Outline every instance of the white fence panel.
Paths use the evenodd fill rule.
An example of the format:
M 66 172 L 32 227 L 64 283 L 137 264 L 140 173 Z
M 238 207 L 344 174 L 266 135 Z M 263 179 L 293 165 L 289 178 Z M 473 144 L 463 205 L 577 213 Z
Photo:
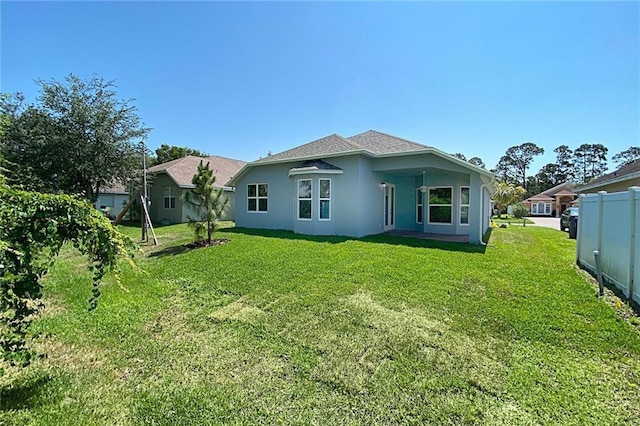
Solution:
M 608 194 L 604 193 L 581 195 L 578 226 L 577 261 L 584 268 L 596 274 L 596 264 L 593 251 L 598 250 L 600 254 L 600 265 L 603 276 L 606 281 L 621 290 L 625 296 L 640 303 L 640 238 L 636 238 L 636 234 L 640 229 L 640 188 L 635 187 L 626 192 Z
M 631 213 L 629 193 L 604 194 L 601 219 L 602 235 L 600 250 L 601 266 L 604 278 L 622 291 L 624 295 L 629 295 L 629 273 L 631 249 L 630 243 L 631 225 Z
M 600 220 L 599 213 L 598 194 L 590 195 L 581 196 L 579 205 L 578 240 L 578 259 L 582 266 L 594 273 L 596 269 L 593 253 L 598 247 L 598 234 Z
M 631 269 L 630 274 L 633 280 L 633 290 L 632 299 L 639 303 L 640 303 L 640 239 L 637 234 L 640 230 L 640 191 L 634 192 L 635 216 L 635 226 L 636 234 L 634 244 L 632 268 Z

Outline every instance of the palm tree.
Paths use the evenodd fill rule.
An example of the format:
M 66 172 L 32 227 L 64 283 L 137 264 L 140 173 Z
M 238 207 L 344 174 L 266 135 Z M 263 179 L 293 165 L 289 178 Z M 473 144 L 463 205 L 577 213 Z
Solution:
M 499 210 L 501 218 L 502 211 L 508 207 L 508 206 L 521 200 L 526 191 L 523 187 L 515 185 L 511 183 L 507 184 L 506 182 L 498 182 L 495 186 L 495 191 L 492 197 L 495 203 Z

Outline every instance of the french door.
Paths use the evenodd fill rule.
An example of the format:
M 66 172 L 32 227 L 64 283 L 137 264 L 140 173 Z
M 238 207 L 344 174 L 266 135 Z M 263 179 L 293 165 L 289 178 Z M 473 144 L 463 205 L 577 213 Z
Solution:
M 384 190 L 384 231 L 395 229 L 395 207 L 396 189 L 395 185 L 386 183 L 383 188 Z

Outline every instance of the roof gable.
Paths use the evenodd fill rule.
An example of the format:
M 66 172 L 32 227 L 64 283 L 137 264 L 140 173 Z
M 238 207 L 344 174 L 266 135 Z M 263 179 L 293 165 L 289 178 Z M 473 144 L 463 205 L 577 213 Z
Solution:
M 360 154 L 376 158 L 421 154 L 429 154 L 437 156 L 480 174 L 484 180 L 490 180 L 494 177 L 489 171 L 445 153 L 435 148 L 373 130 L 369 130 L 360 134 L 347 138 L 334 134 L 246 164 L 228 183 L 231 186 L 235 185 L 236 181 L 252 167 L 262 166 L 274 163 L 287 163 L 296 161 L 315 160 L 321 160 L 332 157 Z
M 247 163 L 243 161 L 217 156 L 202 157 L 192 156 L 185 157 L 154 166 L 148 169 L 150 173 L 167 173 L 179 187 L 193 187 L 192 179 L 196 172 L 201 160 L 206 166 L 207 162 L 216 179 L 216 187 L 225 187 L 228 181 Z

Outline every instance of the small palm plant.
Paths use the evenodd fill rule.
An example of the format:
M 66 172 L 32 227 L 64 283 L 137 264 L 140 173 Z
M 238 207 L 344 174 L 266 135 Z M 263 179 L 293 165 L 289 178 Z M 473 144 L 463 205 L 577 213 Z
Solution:
M 201 160 L 197 172 L 193 177 L 192 182 L 196 187 L 185 193 L 183 198 L 191 207 L 195 214 L 195 217 L 187 216 L 190 226 L 194 228 L 195 236 L 197 241 L 203 241 L 206 234 L 206 243 L 210 245 L 212 240 L 211 238 L 217 227 L 217 223 L 229 206 L 229 200 L 223 192 L 222 188 L 215 188 L 214 184 L 216 180 L 212 170 L 209 167 L 209 162 L 205 166 Z

